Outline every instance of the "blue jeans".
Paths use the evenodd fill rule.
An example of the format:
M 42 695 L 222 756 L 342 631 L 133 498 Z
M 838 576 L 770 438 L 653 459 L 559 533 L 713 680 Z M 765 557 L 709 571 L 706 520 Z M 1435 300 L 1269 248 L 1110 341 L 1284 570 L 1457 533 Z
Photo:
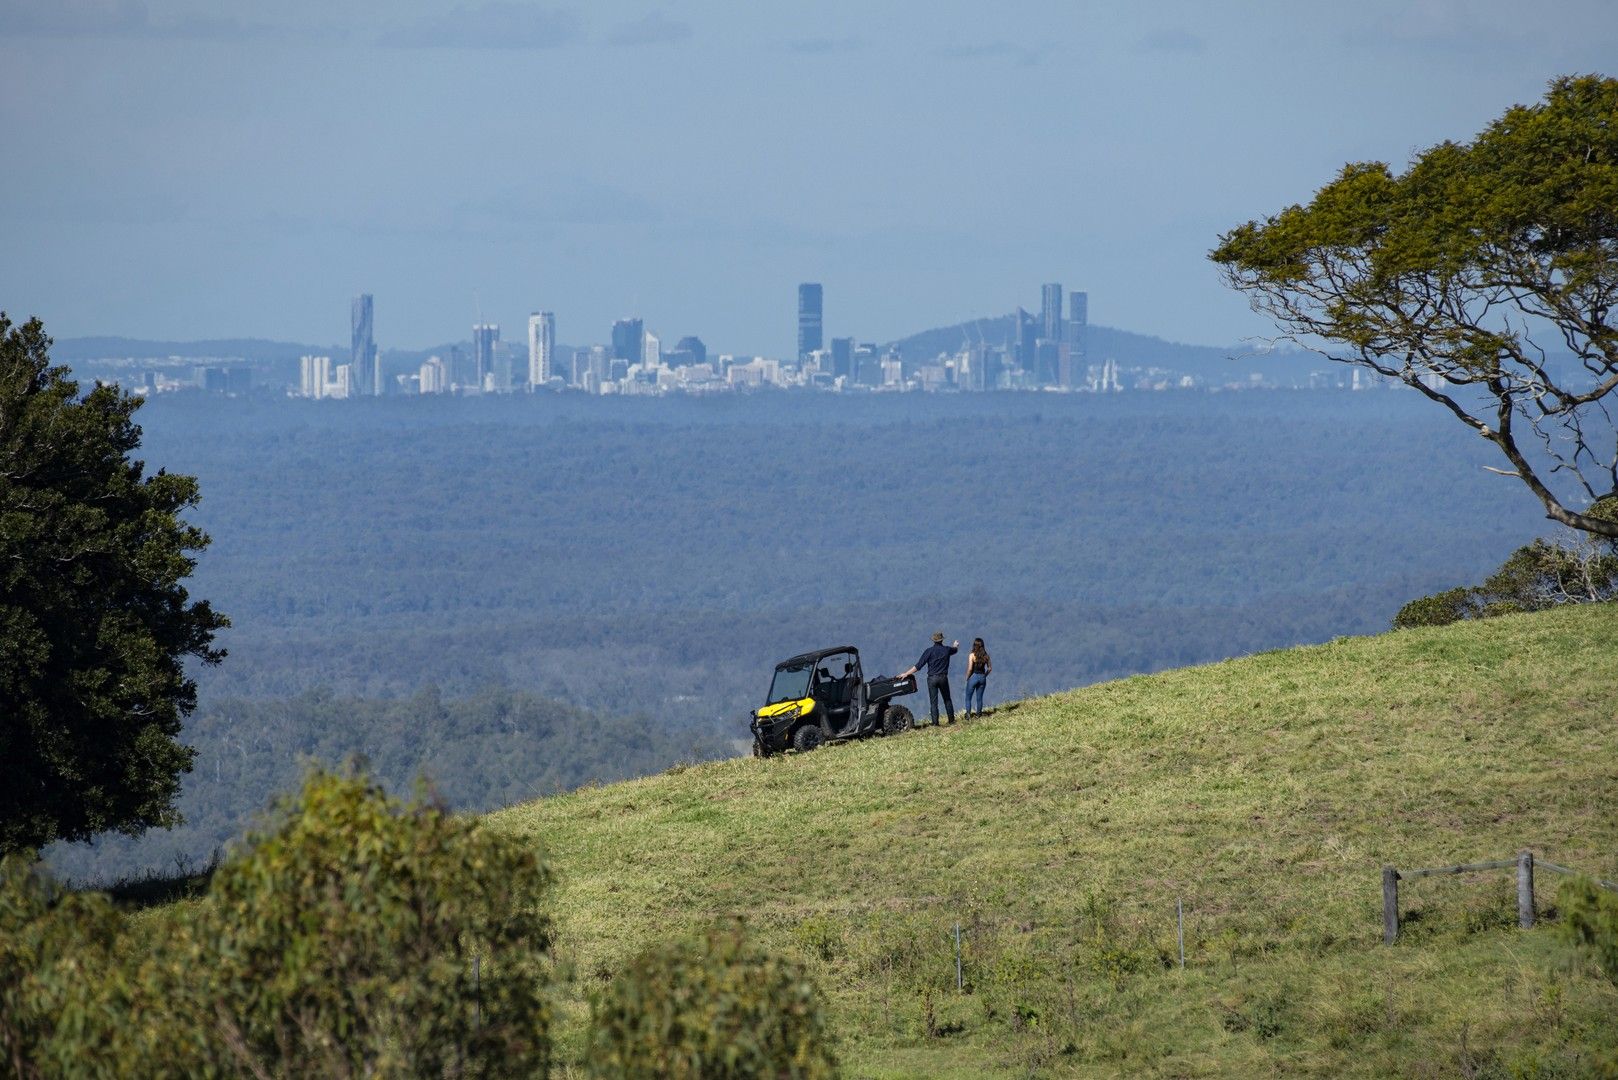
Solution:
M 986 680 L 986 673 L 973 673 L 966 679 L 964 714 L 968 716 L 972 715 L 972 700 L 975 692 L 977 703 L 977 711 L 980 716 L 984 710 L 983 697 Z

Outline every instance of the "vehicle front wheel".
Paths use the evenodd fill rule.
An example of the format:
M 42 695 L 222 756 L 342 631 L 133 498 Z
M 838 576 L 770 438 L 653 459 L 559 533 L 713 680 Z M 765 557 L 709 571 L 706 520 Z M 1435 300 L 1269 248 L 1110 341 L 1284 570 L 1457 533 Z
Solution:
M 824 738 L 823 733 L 817 725 L 811 723 L 801 727 L 794 732 L 792 739 L 792 745 L 798 752 L 806 752 L 817 748 L 822 745 Z
M 752 745 L 752 756 L 756 758 L 767 758 L 771 753 L 765 745 L 761 736 L 755 735 Z
M 907 708 L 901 705 L 893 705 L 888 708 L 883 719 L 883 729 L 885 735 L 894 735 L 910 729 L 913 725 L 913 716 Z

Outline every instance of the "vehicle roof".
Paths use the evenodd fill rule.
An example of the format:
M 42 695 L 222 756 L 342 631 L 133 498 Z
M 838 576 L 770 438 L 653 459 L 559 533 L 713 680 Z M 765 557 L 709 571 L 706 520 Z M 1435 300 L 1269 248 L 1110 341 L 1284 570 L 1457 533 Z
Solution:
M 782 661 L 775 666 L 777 670 L 798 668 L 812 664 L 826 657 L 843 653 L 858 653 L 857 648 L 851 645 L 844 645 L 812 651 L 797 655 Z

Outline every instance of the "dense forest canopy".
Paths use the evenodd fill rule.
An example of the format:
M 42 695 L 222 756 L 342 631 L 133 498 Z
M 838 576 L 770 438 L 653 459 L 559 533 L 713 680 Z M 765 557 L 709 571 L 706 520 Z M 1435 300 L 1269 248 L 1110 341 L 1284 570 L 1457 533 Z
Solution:
M 776 659 L 835 641 L 860 645 L 869 673 L 903 670 L 934 631 L 986 639 L 996 661 L 989 701 L 1384 627 L 1407 599 L 1481 578 L 1545 525 L 1536 503 L 1515 483 L 1483 472 L 1488 448 L 1443 424 L 1411 391 L 1358 393 L 876 395 L 778 394 L 645 401 L 559 397 L 312 402 L 164 395 L 143 411 L 149 463 L 198 475 L 206 496 L 194 517 L 216 540 L 197 568 L 197 587 L 234 615 L 226 665 L 198 673 L 210 733 L 220 726 L 219 702 L 300 702 L 315 690 L 342 698 L 407 699 L 433 684 L 452 700 L 504 687 L 616 716 L 642 716 L 668 737 L 651 768 L 740 736 Z M 221 743 L 202 740 L 194 784 L 202 785 Z M 249 734 L 268 722 L 251 708 L 231 706 Z M 569 760 L 573 783 L 591 775 L 590 760 Z
M 431 681 L 459 694 L 501 682 L 592 706 L 719 719 L 751 705 L 772 661 L 835 638 L 863 645 L 874 668 L 903 669 L 936 624 L 997 643 L 998 692 L 1031 693 L 1251 648 L 1381 627 L 1404 600 L 1435 587 L 1478 578 L 1542 525 L 1531 498 L 1480 469 L 1484 449 L 1426 416 L 1412 393 L 897 397 L 790 395 L 640 402 L 574 398 L 266 404 L 196 397 L 155 400 L 145 416 L 151 460 L 196 473 L 209 494 L 196 516 L 217 540 L 198 570 L 198 586 L 238 616 L 228 665 L 203 675 L 210 693 L 281 696 L 326 684 L 341 693 L 406 694 Z

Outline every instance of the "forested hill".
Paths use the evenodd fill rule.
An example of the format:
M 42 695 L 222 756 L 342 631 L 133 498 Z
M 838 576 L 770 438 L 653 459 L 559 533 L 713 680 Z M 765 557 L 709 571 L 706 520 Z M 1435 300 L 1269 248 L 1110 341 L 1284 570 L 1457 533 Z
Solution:
M 447 698 L 430 686 L 402 699 L 354 699 L 319 689 L 282 700 L 209 699 L 186 724 L 184 741 L 198 750 L 194 770 L 185 780 L 179 806 L 186 822 L 176 829 L 154 831 L 138 841 L 110 835 L 92 845 L 57 845 L 49 852 L 52 868 L 76 880 L 110 879 L 204 861 L 220 846 L 239 835 L 274 798 L 295 789 L 305 769 L 315 762 L 334 768 L 354 759 L 396 793 L 407 795 L 421 782 L 433 796 L 458 809 L 483 810 L 595 783 L 648 775 L 675 763 L 706 760 L 735 753 L 736 748 L 707 731 L 648 721 L 645 717 L 608 717 L 527 693 L 495 688 L 464 698 Z

